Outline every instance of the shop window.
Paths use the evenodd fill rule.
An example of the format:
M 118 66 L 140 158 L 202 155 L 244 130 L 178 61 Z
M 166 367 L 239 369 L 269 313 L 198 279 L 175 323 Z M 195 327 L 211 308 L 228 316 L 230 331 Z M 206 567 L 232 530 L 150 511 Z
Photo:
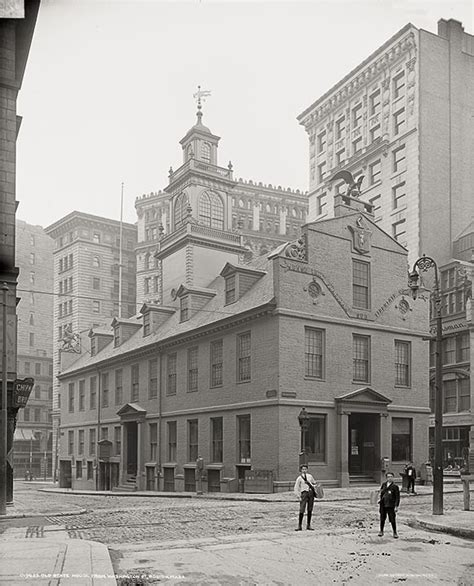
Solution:
M 412 460 L 412 419 L 408 418 L 392 418 L 392 462 L 408 462 Z
M 316 462 L 326 462 L 326 416 L 322 415 L 321 416 L 311 415 L 310 418 L 307 432 L 305 433 L 306 439 L 306 452 L 308 455 L 309 461 Z

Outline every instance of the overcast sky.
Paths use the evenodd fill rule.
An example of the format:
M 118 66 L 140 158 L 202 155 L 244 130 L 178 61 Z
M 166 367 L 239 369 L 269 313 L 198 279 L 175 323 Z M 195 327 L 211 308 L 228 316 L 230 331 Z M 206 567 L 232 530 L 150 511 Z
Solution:
M 439 18 L 460 20 L 468 33 L 473 33 L 473 2 L 469 0 L 314 0 L 305 2 L 251 1 L 65 0 L 43 0 L 18 105 L 18 114 L 23 116 L 17 151 L 17 180 L 18 218 L 45 227 L 73 210 L 119 219 L 121 181 L 125 183 L 124 220 L 135 222 L 135 196 L 166 187 L 169 167 L 178 168 L 183 160 L 179 141 L 195 122 L 196 105 L 192 97 L 198 84 L 213 93 L 203 106 L 203 123 L 221 138 L 218 163 L 224 167 L 232 159 L 235 177 L 308 190 L 308 158 L 306 133 L 295 117 L 407 23 L 436 33 Z

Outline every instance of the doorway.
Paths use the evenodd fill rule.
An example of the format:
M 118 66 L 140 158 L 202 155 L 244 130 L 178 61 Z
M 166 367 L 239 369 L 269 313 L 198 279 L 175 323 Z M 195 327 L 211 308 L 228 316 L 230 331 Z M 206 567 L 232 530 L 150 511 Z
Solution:
M 59 488 L 72 488 L 72 464 L 70 460 L 60 460 L 60 467 Z
M 377 468 L 377 459 L 379 428 L 379 415 L 368 413 L 352 413 L 349 417 L 349 453 L 348 458 L 350 475 L 372 475 Z
M 136 476 L 137 472 L 137 449 L 138 443 L 137 439 L 138 431 L 138 427 L 137 422 L 129 422 L 126 424 L 127 442 L 127 475 L 132 476 Z

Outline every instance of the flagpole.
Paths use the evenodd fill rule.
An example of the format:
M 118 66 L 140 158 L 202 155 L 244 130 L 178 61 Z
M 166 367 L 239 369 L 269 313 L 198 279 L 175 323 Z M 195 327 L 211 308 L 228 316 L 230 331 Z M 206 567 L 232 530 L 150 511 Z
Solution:
M 123 317 L 122 316 L 122 289 L 123 261 L 122 263 L 123 257 L 122 253 L 123 245 L 122 241 L 123 235 L 123 200 L 124 188 L 124 184 L 122 181 L 121 188 L 121 193 L 120 216 L 119 243 L 119 300 L 118 304 L 119 308 L 119 318 Z

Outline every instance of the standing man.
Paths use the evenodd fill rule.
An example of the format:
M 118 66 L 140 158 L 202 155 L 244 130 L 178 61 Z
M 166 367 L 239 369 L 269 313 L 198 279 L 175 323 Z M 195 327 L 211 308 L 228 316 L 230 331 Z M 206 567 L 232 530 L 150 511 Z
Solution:
M 404 471 L 407 477 L 407 493 L 410 493 L 415 494 L 415 488 L 416 470 L 412 462 L 408 462 L 408 463 L 405 467 Z
M 311 522 L 315 493 L 315 480 L 312 475 L 308 473 L 308 466 L 302 465 L 300 468 L 300 474 L 297 478 L 294 487 L 294 493 L 300 501 L 300 505 L 298 527 L 295 531 L 301 531 L 305 510 L 307 508 L 307 530 L 314 530 L 311 526 Z
M 386 517 L 388 516 L 390 522 L 393 530 L 393 537 L 398 538 L 396 523 L 396 513 L 397 513 L 400 500 L 400 494 L 399 487 L 393 482 L 394 476 L 392 472 L 386 472 L 386 481 L 381 484 L 379 501 L 380 509 L 380 530 L 377 536 L 382 537 L 384 534 L 384 528 Z

